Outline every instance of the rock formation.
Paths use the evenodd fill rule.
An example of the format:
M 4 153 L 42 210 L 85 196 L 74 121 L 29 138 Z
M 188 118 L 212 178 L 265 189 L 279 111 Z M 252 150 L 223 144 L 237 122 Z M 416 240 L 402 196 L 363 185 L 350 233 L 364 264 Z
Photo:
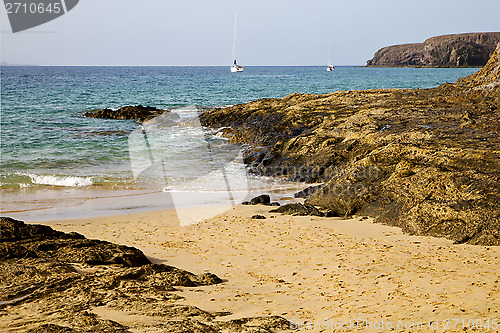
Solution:
M 9 218 L 1 217 L 0 257 L 0 331 L 45 332 L 117 332 L 146 331 L 179 332 L 271 332 L 279 328 L 289 328 L 289 323 L 285 319 L 275 316 L 237 319 L 228 321 L 216 320 L 222 316 L 230 314 L 225 312 L 211 313 L 192 306 L 183 305 L 178 302 L 181 297 L 175 294 L 176 286 L 192 287 L 222 283 L 221 279 L 210 273 L 198 275 L 170 266 L 151 263 L 139 249 L 97 240 L 90 240 L 79 234 L 58 232 L 47 226 L 26 224 Z M 136 318 L 120 323 L 119 317 L 126 318 Z M 111 319 L 101 314 L 111 314 Z
M 375 217 L 378 222 L 401 227 L 405 233 L 448 237 L 458 243 L 500 245 L 500 43 L 486 66 L 478 72 L 457 82 L 430 89 L 393 89 L 358 91 L 340 91 L 325 95 L 293 94 L 281 99 L 263 99 L 227 108 L 216 108 L 201 115 L 202 124 L 220 129 L 232 142 L 243 144 L 246 150 L 246 161 L 253 172 L 264 175 L 284 176 L 291 180 L 324 183 L 307 194 L 306 204 L 318 206 L 340 216 L 367 215 Z
M 429 38 L 422 43 L 406 44 L 385 47 L 376 52 L 373 59 L 367 61 L 367 66 L 374 66 L 397 67 L 403 66 L 420 67 L 480 67 L 485 65 L 500 41 L 500 32 L 487 32 L 485 33 L 473 33 L 446 35 Z
M 25 258 L 49 258 L 61 261 L 79 263 L 83 263 L 93 265 L 105 265 L 116 264 L 128 267 L 138 267 L 151 263 L 139 249 L 97 240 L 90 240 L 77 233 L 66 234 L 62 232 L 56 231 L 47 226 L 25 224 L 17 220 L 1 217 L 1 234 L 0 258 L 6 259 Z
M 276 209 L 270 210 L 269 213 L 281 213 L 286 215 L 301 216 L 313 216 L 328 217 L 333 216 L 326 212 L 322 212 L 317 208 L 311 205 L 304 204 L 298 203 L 289 203 L 291 204 L 286 204 Z
M 135 119 L 141 122 L 151 119 L 160 115 L 168 111 L 148 106 L 136 105 L 138 106 L 125 106 L 120 108 L 116 110 L 108 109 L 100 109 L 84 113 L 85 117 L 99 118 L 112 119 Z

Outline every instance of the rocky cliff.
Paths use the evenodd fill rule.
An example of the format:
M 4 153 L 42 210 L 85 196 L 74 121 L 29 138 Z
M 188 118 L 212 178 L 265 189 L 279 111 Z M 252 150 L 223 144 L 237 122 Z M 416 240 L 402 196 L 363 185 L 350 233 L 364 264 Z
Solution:
M 409 234 L 447 237 L 458 243 L 500 245 L 500 43 L 487 65 L 482 70 L 453 84 L 447 84 L 431 89 L 397 89 L 354 91 L 341 91 L 326 95 L 293 94 L 281 99 L 263 99 L 241 105 L 208 111 L 201 115 L 202 124 L 216 128 L 230 127 L 221 130 L 229 140 L 246 145 L 245 161 L 253 172 L 266 175 L 284 176 L 288 179 L 323 183 L 320 187 L 308 192 L 306 203 L 327 209 L 337 215 L 348 216 L 355 214 L 373 216 L 379 222 L 400 227 Z
M 367 61 L 367 66 L 375 66 L 398 67 L 402 66 L 423 67 L 480 67 L 485 65 L 495 49 L 496 45 L 500 42 L 500 32 L 486 32 L 484 33 L 473 33 L 446 35 L 429 38 L 422 43 L 396 45 L 383 48 L 376 52 L 373 59 Z

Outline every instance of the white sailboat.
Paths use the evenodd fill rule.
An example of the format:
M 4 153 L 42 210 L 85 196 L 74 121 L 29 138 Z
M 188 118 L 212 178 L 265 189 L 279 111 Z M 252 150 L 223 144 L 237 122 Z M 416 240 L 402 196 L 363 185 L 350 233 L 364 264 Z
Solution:
M 233 59 L 232 64 L 230 69 L 232 73 L 239 72 L 243 72 L 244 68 L 245 67 L 237 64 L 236 55 L 236 44 L 237 38 L 236 21 L 237 17 L 235 13 L 234 31 L 233 38 L 232 61 Z
M 326 70 L 327 71 L 332 71 L 336 68 L 332 65 L 331 56 L 331 42 L 330 40 L 329 49 L 329 53 L 328 66 Z

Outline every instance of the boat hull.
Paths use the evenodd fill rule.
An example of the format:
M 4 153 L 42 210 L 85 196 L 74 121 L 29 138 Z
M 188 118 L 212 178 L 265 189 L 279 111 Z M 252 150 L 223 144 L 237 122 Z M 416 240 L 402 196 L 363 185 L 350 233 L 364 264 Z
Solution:
M 232 70 L 230 71 L 234 73 L 237 72 L 243 72 L 244 68 L 243 66 L 231 66 L 230 70 Z

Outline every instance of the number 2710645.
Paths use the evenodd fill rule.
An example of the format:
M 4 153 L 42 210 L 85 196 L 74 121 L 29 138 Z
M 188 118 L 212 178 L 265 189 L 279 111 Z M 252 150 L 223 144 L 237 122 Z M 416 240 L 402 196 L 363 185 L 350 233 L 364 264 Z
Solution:
M 42 13 L 59 14 L 62 10 L 60 2 L 48 3 L 38 3 L 34 2 L 30 3 L 10 2 L 5 3 L 6 10 L 8 14 L 44 14 Z

